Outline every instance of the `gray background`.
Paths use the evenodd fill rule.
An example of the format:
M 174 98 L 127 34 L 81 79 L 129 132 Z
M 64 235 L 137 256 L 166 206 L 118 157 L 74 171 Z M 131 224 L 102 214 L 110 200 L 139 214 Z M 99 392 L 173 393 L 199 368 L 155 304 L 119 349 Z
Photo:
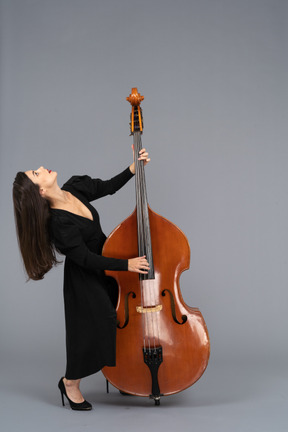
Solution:
M 283 0 L 98 0 L 1 0 L 1 158 L 0 162 L 1 214 L 1 288 L 0 321 L 1 347 L 1 424 L 4 431 L 107 430 L 145 431 L 148 426 L 170 431 L 188 429 L 207 431 L 287 431 L 287 243 L 287 1 Z M 41 165 L 58 172 L 59 185 L 73 174 L 87 174 L 108 179 L 130 163 L 132 139 L 129 135 L 129 106 L 125 99 L 135 85 L 144 97 L 143 108 L 145 129 L 142 142 L 149 150 L 152 160 L 146 171 L 149 202 L 152 209 L 178 225 L 186 235 L 191 247 L 191 268 L 181 276 L 181 288 L 184 299 L 189 305 L 199 307 L 207 323 L 211 340 L 211 358 L 206 372 L 194 386 L 180 394 L 162 399 L 159 409 L 145 398 L 124 398 L 113 388 L 110 395 L 105 395 L 105 381 L 101 373 L 83 380 L 82 390 L 95 409 L 90 413 L 76 413 L 61 407 L 57 383 L 65 368 L 64 325 L 62 290 L 63 265 L 51 271 L 43 281 L 26 283 L 15 235 L 11 194 L 12 183 L 17 171 L 37 168 Z M 134 185 L 132 181 L 116 195 L 96 202 L 106 235 L 134 209 Z

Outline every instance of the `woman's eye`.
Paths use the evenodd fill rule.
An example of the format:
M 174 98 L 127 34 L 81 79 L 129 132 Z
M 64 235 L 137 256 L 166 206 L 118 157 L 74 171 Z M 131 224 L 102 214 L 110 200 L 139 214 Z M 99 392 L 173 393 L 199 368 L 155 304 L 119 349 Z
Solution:
M 37 177 L 39 174 L 39 173 L 35 171 L 34 172 L 34 173 Z

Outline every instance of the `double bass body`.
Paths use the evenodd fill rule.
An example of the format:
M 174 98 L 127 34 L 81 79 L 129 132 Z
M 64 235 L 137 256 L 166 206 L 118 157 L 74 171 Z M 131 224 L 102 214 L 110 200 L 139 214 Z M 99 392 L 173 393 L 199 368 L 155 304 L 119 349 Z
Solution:
M 119 296 L 116 310 L 118 322 L 116 345 L 116 367 L 106 367 L 101 370 L 109 382 L 123 392 L 140 396 L 149 396 L 155 399 L 155 404 L 159 406 L 160 396 L 174 394 L 187 388 L 199 379 L 207 367 L 210 349 L 209 337 L 205 322 L 199 309 L 187 306 L 182 297 L 179 286 L 179 279 L 182 272 L 189 268 L 190 250 L 187 238 L 177 226 L 151 210 L 147 202 L 145 180 L 143 185 L 144 170 L 141 164 L 136 168 L 136 210 L 114 230 L 107 239 L 103 249 L 103 256 L 128 259 L 132 256 L 146 255 L 151 268 L 147 277 L 129 272 L 105 272 L 116 279 L 119 289 Z M 132 106 L 131 121 L 136 155 L 141 147 L 141 130 L 133 129 L 133 122 L 139 111 L 139 103 Z M 136 89 L 132 89 L 132 93 L 139 95 Z

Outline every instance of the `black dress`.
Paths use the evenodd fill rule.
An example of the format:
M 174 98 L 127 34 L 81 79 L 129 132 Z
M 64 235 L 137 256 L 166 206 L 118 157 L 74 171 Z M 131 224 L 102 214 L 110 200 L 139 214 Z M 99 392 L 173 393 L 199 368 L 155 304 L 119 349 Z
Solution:
M 69 181 L 65 183 L 62 189 L 71 193 L 80 200 L 92 212 L 93 220 L 75 214 L 61 209 L 51 209 L 50 232 L 55 246 L 62 254 L 66 255 L 64 271 L 64 297 L 66 332 L 67 367 L 65 375 L 66 379 L 79 379 L 97 372 L 105 366 L 115 366 L 116 338 L 116 313 L 109 294 L 109 290 L 113 292 L 115 280 L 105 276 L 104 270 L 128 270 L 128 260 L 109 258 L 101 256 L 102 247 L 106 239 L 100 225 L 99 214 L 89 202 L 106 195 L 116 193 L 133 175 L 127 167 L 123 172 L 109 180 L 92 179 L 88 176 L 73 176 Z

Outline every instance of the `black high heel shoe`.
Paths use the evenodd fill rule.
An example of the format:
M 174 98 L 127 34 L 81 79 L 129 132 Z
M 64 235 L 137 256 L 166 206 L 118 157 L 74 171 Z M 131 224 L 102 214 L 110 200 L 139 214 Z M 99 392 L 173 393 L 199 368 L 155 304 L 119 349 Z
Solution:
M 65 395 L 69 403 L 72 410 L 87 411 L 92 409 L 92 405 L 88 402 L 85 399 L 84 401 L 80 403 L 76 403 L 69 399 L 69 398 L 67 395 L 65 386 L 63 380 L 64 377 L 62 377 L 59 382 L 58 385 L 58 387 L 60 391 L 62 399 L 62 403 L 64 407 L 65 406 L 64 399 L 64 395 Z

